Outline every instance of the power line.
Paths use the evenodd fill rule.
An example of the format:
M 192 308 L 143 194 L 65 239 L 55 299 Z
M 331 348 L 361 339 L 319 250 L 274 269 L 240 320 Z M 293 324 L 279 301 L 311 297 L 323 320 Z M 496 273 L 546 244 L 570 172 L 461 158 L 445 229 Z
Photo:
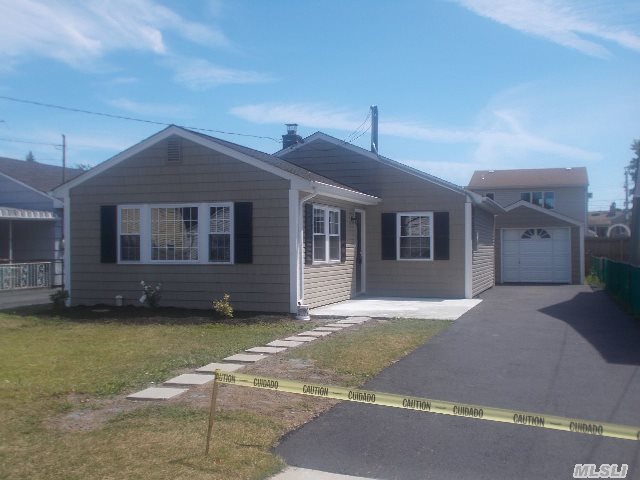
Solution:
M 349 135 L 343 140 L 346 143 L 350 143 L 352 142 L 356 139 L 351 137 L 355 136 L 358 132 L 365 124 L 369 119 L 371 115 L 371 114 L 370 110 L 363 122 Z M 357 137 L 355 138 L 359 138 L 362 134 Z
M 150 124 L 164 126 L 170 126 L 174 124 L 127 116 L 106 113 L 69 107 L 30 100 L 20 99 L 13 97 L 0 95 L 0 99 L 43 107 L 57 109 L 76 113 L 80 113 L 116 119 Z M 221 134 L 272 140 L 277 143 L 281 141 L 272 137 L 248 134 L 189 126 L 181 126 L 182 128 L 201 131 Z
M 49 143 L 44 142 L 32 141 L 16 139 L 6 138 L 0 138 L 0 141 L 4 141 L 9 142 L 26 144 L 37 145 L 41 145 L 57 147 L 61 147 L 63 145 L 59 144 Z

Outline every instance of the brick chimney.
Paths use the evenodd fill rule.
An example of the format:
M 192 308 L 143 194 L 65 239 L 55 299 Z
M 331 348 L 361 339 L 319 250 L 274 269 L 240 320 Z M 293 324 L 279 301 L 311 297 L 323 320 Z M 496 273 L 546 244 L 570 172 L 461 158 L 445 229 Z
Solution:
M 283 149 L 290 147 L 299 143 L 303 143 L 304 141 L 301 136 L 297 135 L 297 130 L 298 124 L 286 124 L 287 130 L 287 135 L 282 135 Z

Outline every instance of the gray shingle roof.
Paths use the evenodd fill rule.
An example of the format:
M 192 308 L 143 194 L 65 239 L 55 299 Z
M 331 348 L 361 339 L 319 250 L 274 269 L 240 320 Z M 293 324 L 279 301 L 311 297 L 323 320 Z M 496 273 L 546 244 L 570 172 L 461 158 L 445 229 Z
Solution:
M 35 189 L 46 193 L 62 183 L 62 167 L 34 162 L 29 162 L 22 160 L 0 157 L 0 172 L 21 182 Z M 82 170 L 73 168 L 66 168 L 66 179 L 69 180 L 76 177 L 82 173 Z

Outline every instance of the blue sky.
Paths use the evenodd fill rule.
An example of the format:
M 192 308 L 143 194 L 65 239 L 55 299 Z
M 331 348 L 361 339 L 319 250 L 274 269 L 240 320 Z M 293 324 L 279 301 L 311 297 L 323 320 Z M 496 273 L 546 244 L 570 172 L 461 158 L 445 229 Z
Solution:
M 633 0 L 539 0 L 257 1 L 215 1 L 163 2 L 155 0 L 68 1 L 0 0 L 0 96 L 74 108 L 268 138 L 212 134 L 271 153 L 278 150 L 285 123 L 298 123 L 303 137 L 319 130 L 369 148 L 368 122 L 360 129 L 372 104 L 377 104 L 380 112 L 380 153 L 464 186 L 475 169 L 528 168 L 583 165 L 588 168 L 593 198 L 589 209 L 606 208 L 611 201 L 623 203 L 623 169 L 632 156 L 629 146 L 640 134 L 640 2 Z M 23 158 L 30 149 L 39 161 L 60 164 L 60 133 L 67 136 L 69 163 L 98 163 L 163 128 L 157 125 L 112 119 L 0 99 L 0 156 Z

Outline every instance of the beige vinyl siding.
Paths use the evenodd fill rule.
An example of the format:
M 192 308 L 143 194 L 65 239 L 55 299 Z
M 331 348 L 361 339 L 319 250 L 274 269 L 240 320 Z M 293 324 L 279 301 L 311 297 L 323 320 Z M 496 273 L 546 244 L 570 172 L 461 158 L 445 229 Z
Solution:
M 559 187 L 551 188 L 550 187 L 536 187 L 501 189 L 474 189 L 474 191 L 480 194 L 485 195 L 490 192 L 494 193 L 494 201 L 505 207 L 513 204 L 521 200 L 520 192 L 545 191 L 549 191 L 554 192 L 555 202 L 555 207 L 553 211 L 569 217 L 579 222 L 586 223 L 587 207 L 586 192 L 586 188 L 582 187 Z
M 334 207 L 346 211 L 346 263 L 336 263 L 305 265 L 304 270 L 304 302 L 312 308 L 350 299 L 355 293 L 355 272 L 354 268 L 355 242 L 355 224 L 351 223 L 350 218 L 354 214 L 355 205 L 324 197 L 313 197 L 308 203 Z M 301 194 L 302 197 L 309 194 Z
M 473 229 L 472 233 L 473 237 L 472 268 L 472 295 L 475 296 L 495 285 L 495 260 L 494 237 L 494 215 L 474 206 L 473 211 Z
M 501 272 L 502 253 L 501 249 L 502 243 L 502 234 L 501 229 L 508 228 L 533 228 L 556 227 L 569 227 L 571 230 L 571 276 L 573 284 L 581 284 L 580 271 L 580 262 L 582 261 L 580 257 L 580 228 L 572 224 L 526 207 L 519 207 L 505 214 L 496 215 L 496 232 L 495 245 L 496 253 L 495 257 L 496 267 L 496 283 L 502 283 Z
M 364 156 L 324 141 L 318 141 L 304 145 L 282 157 L 302 167 L 336 180 L 346 185 L 382 199 L 381 204 L 366 207 L 366 294 L 384 296 L 464 298 L 464 215 L 465 195 Z M 415 211 L 448 211 L 450 215 L 450 260 L 426 261 L 381 260 L 381 213 L 386 212 L 411 212 Z
M 211 301 L 229 292 L 234 307 L 239 310 L 289 312 L 289 286 L 288 181 L 254 167 L 201 146 L 183 140 L 183 161 L 175 164 L 166 164 L 167 141 L 161 142 L 71 189 L 71 289 L 73 304 L 113 304 L 115 295 L 123 295 L 126 304 L 137 304 L 141 295 L 140 282 L 162 283 L 162 305 L 211 309 Z M 100 206 L 149 203 L 236 202 L 253 202 L 253 263 L 232 265 L 181 264 L 100 264 Z

